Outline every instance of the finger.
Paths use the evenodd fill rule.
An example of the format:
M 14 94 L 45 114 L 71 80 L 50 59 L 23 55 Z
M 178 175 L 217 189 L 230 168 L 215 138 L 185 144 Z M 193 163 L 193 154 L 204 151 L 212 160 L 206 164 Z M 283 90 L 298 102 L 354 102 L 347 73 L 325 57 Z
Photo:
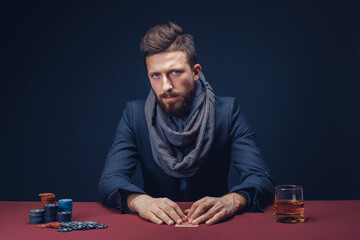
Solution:
M 193 203 L 191 207 L 188 212 L 187 217 L 189 220 L 192 216 L 192 215 L 197 208 L 201 203 L 205 201 L 205 198 L 203 198 Z
M 187 215 L 188 215 L 188 214 L 190 210 L 191 209 L 186 209 L 185 211 L 184 209 L 184 214 Z
M 210 208 L 207 212 L 204 213 L 200 216 L 194 220 L 193 221 L 194 224 L 200 224 L 208 220 L 214 216 L 216 214 L 221 211 L 221 208 L 218 208 L 215 204 L 214 206 Z
M 171 225 L 175 222 L 160 208 L 154 212 L 153 213 L 165 223 L 169 225 Z
M 165 205 L 162 205 L 166 208 L 164 209 L 163 209 L 175 222 L 180 223 L 183 221 L 186 221 L 185 215 L 179 205 L 171 200 L 167 198 L 162 199 L 164 200 Z
M 210 203 L 205 202 L 203 203 L 198 206 L 190 217 L 189 222 L 191 223 L 200 216 L 207 211 L 212 207 L 212 204 Z M 194 224 L 197 224 L 195 221 Z
M 204 223 L 207 225 L 211 225 L 216 223 L 226 218 L 227 217 L 225 213 L 225 211 L 221 211 L 219 212 L 218 212 L 211 218 Z
M 161 225 L 163 222 L 162 220 L 157 217 L 154 213 L 150 212 L 145 218 L 156 224 L 157 224 Z
M 186 215 L 187 213 L 187 219 L 190 219 L 191 217 L 191 216 L 195 210 L 196 210 L 197 206 L 195 206 L 195 202 L 191 207 L 192 208 L 188 209 Z
M 177 212 L 174 208 L 173 206 L 169 205 L 164 205 L 166 206 L 162 206 L 161 208 L 165 213 L 165 214 L 173 220 L 173 222 L 180 223 L 182 222 L 182 220 L 180 216 L 179 216 Z M 169 220 L 168 223 L 170 225 L 172 224 Z
M 184 213 L 178 204 L 175 203 L 175 207 L 174 208 L 176 212 L 179 216 L 181 219 L 181 220 L 185 222 L 186 221 L 186 217 Z

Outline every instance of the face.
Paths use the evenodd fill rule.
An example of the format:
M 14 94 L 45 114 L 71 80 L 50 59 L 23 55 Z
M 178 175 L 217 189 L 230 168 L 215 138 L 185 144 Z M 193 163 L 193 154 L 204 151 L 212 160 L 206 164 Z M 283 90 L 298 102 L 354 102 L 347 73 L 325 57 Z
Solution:
M 184 117 L 187 114 L 192 102 L 195 92 L 195 83 L 199 78 L 201 70 L 201 66 L 197 63 L 192 69 L 188 63 L 186 55 L 183 51 L 172 51 L 170 52 L 164 52 L 152 55 L 146 58 L 146 62 L 148 74 L 153 91 L 160 106 L 165 113 L 172 116 Z

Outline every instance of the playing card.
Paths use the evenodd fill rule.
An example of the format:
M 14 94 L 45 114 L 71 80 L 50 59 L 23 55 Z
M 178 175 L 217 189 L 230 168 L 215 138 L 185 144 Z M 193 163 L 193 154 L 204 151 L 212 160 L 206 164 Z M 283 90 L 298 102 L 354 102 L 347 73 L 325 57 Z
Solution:
M 197 223 L 196 225 L 194 225 L 188 222 L 182 222 L 184 223 L 176 224 L 175 227 L 198 227 Z

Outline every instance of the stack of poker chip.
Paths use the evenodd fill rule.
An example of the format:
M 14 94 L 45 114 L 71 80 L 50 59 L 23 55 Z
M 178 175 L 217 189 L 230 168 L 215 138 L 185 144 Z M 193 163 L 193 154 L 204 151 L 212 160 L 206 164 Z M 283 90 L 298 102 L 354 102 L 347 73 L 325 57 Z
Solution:
M 62 212 L 57 212 L 56 219 L 57 222 L 71 222 L 72 218 L 72 213 L 68 211 L 60 211 Z
M 100 225 L 96 222 L 92 221 L 79 222 L 75 221 L 73 222 L 62 222 L 60 223 L 61 227 L 56 231 L 61 232 L 69 232 L 75 230 L 83 230 L 100 229 L 104 229 L 108 227 L 107 225 Z
M 73 204 L 73 200 L 71 199 L 60 199 L 59 201 L 58 199 L 59 211 L 68 211 L 72 212 Z
M 44 221 L 45 223 L 54 222 L 56 221 L 56 218 L 58 210 L 58 204 L 46 204 L 44 207 Z
M 61 199 L 58 201 L 59 211 L 60 212 L 70 212 L 70 217 L 72 220 L 72 216 L 73 200 L 71 199 Z
M 32 209 L 34 210 L 30 210 L 29 218 L 30 220 L 30 224 L 40 224 L 44 222 L 44 210 L 42 209 Z
M 39 195 L 41 198 L 42 207 L 44 208 L 45 205 L 50 204 L 54 204 L 56 203 L 55 196 L 53 193 L 40 193 Z

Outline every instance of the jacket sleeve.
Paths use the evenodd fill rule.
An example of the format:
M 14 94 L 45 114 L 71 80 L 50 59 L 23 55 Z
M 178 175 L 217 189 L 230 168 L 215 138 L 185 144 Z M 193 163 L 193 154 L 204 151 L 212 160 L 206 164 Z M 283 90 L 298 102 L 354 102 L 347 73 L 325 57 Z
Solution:
M 247 194 L 249 202 L 247 210 L 251 212 L 258 211 L 263 211 L 264 207 L 273 201 L 274 191 L 274 184 L 272 179 L 271 179 L 269 170 L 266 165 L 260 148 L 256 140 L 255 133 L 250 127 L 246 119 L 244 114 L 239 105 L 233 98 L 230 105 L 230 109 L 231 143 L 231 160 L 239 176 L 238 183 L 231 188 L 229 192 L 242 192 Z
M 139 159 L 139 155 L 133 128 L 133 113 L 131 103 L 128 103 L 125 109 L 121 120 L 117 128 L 114 141 L 109 151 L 105 164 L 103 172 L 98 184 L 98 189 L 101 201 L 101 202 L 107 206 L 120 208 L 120 213 L 130 213 L 126 205 L 126 198 L 129 193 L 137 192 L 138 193 L 145 193 L 142 189 L 132 183 L 131 178 L 135 172 L 137 163 Z

